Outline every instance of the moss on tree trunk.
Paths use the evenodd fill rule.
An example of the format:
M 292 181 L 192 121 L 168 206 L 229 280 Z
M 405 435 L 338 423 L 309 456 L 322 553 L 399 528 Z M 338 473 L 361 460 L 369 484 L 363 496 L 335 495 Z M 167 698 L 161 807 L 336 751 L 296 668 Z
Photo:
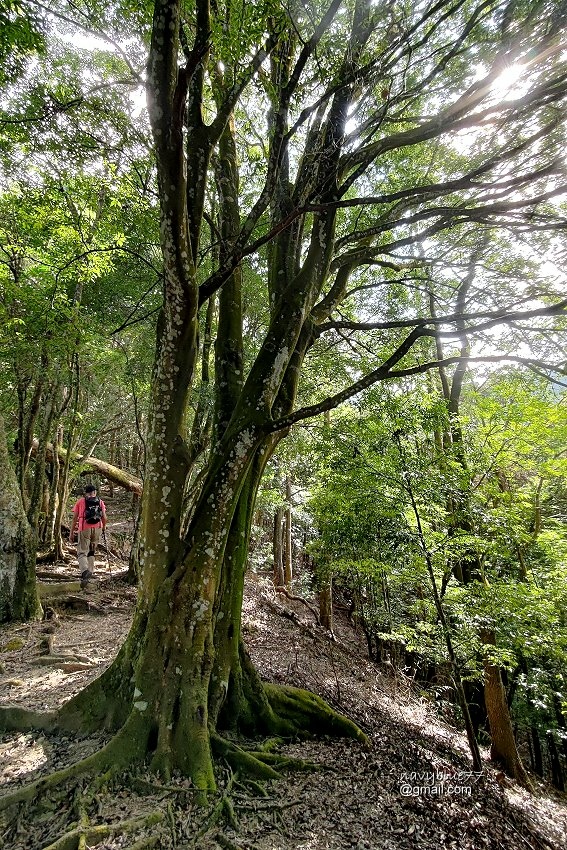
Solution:
M 176 769 L 191 778 L 195 787 L 207 791 L 214 790 L 213 750 L 224 755 L 240 769 L 264 777 L 277 775 L 276 765 L 266 765 L 256 755 L 246 754 L 218 735 L 224 729 L 253 734 L 286 736 L 321 733 L 350 736 L 362 742 L 367 739 L 354 724 L 309 692 L 262 683 L 241 641 L 240 619 L 249 534 L 257 488 L 266 459 L 278 439 L 250 439 L 254 429 L 249 422 L 247 429 L 227 440 L 204 489 L 185 540 L 179 542 L 159 585 L 144 565 L 136 614 L 128 638 L 112 666 L 55 714 L 46 719 L 30 713 L 5 711 L 0 714 L 4 727 L 21 728 L 37 725 L 86 730 L 105 728 L 117 733 L 97 759 L 87 759 L 76 768 L 78 772 L 104 769 L 149 759 L 151 769 L 167 777 Z M 147 557 L 147 547 L 155 532 L 147 524 L 141 530 Z
M 41 615 L 41 608 L 37 592 L 35 576 L 36 548 L 35 536 L 26 517 L 15 473 L 8 454 L 3 420 L 0 416 L 0 622 L 30 619 Z
M 214 440 L 186 533 L 182 533 L 183 495 L 192 448 L 186 445 L 188 404 L 199 351 L 198 307 L 204 293 L 198 277 L 199 242 L 211 152 L 217 145 L 224 165 L 219 174 L 221 217 L 219 260 L 231 257 L 242 228 L 236 197 L 238 189 L 236 151 L 230 128 L 232 81 L 220 93 L 218 116 L 209 126 L 203 119 L 205 69 L 214 29 L 209 3 L 196 3 L 194 46 L 185 66 L 180 67 L 180 3 L 155 0 L 147 78 L 148 108 L 154 138 L 159 196 L 164 295 L 151 388 L 140 533 L 140 578 L 137 610 L 127 642 L 110 668 L 59 712 L 55 722 L 63 726 L 118 729 L 115 737 L 96 759 L 88 758 L 78 770 L 101 769 L 114 757 L 119 766 L 149 757 L 151 768 L 167 775 L 176 768 L 191 778 L 196 789 L 214 789 L 212 744 L 246 768 L 266 773 L 267 766 L 254 756 L 244 756 L 217 735 L 224 724 L 251 732 L 291 734 L 306 732 L 345 734 L 365 741 L 357 727 L 310 693 L 262 684 L 240 640 L 240 617 L 247 547 L 255 495 L 265 461 L 284 432 L 272 437 L 273 419 L 293 410 L 302 359 L 315 338 L 310 313 L 323 292 L 333 255 L 336 211 L 333 206 L 312 217 L 308 251 L 303 251 L 300 225 L 279 235 L 270 272 L 270 321 L 265 337 L 244 382 L 242 363 L 242 314 L 238 262 L 223 271 L 215 376 L 219 388 L 226 376 L 226 391 L 216 395 Z M 334 94 L 317 156 L 321 203 L 334 200 L 342 136 L 350 102 L 350 83 Z M 271 213 L 277 222 L 291 188 L 287 158 L 275 156 L 273 175 L 281 190 Z M 358 18 L 341 72 L 346 80 L 369 34 Z M 246 240 L 270 204 L 268 191 L 244 230 Z M 289 103 L 272 116 L 281 142 L 285 133 Z M 332 296 L 319 311 L 321 320 L 333 310 Z

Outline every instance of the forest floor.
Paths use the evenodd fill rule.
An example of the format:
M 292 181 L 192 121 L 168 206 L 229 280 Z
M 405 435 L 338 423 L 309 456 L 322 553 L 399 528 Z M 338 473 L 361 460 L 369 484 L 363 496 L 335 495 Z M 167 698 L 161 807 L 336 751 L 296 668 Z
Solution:
M 307 606 L 275 592 L 269 576 L 249 575 L 243 615 L 244 636 L 254 662 L 266 680 L 312 689 L 358 723 L 372 740 L 370 749 L 351 741 L 328 739 L 288 742 L 280 751 L 321 765 L 319 772 L 293 773 L 255 789 L 235 781 L 228 770 L 219 765 L 219 795 L 212 796 L 209 808 L 194 804 L 190 785 L 179 777 L 165 788 L 147 774 L 127 775 L 87 800 L 86 848 L 173 848 L 265 850 L 391 850 L 453 848 L 483 850 L 564 850 L 567 846 L 567 798 L 538 783 L 536 795 L 529 795 L 487 762 L 483 778 L 472 774 L 464 734 L 440 718 L 430 700 L 421 695 L 403 674 L 382 670 L 368 661 L 364 643 L 345 619 L 337 618 L 334 642 L 320 626 Z M 127 632 L 137 594 L 119 578 L 115 557 L 112 576 L 103 557 L 97 563 L 98 580 L 71 596 L 72 607 L 59 610 L 48 621 L 0 627 L 0 701 L 37 709 L 55 709 L 109 665 Z M 19 808 L 17 821 L 12 806 L 0 822 L 0 847 L 21 850 L 73 848 L 80 845 L 74 832 L 87 790 L 82 784 Z M 95 752 L 106 740 L 104 735 L 36 734 L 8 733 L 0 738 L 0 781 L 3 793 Z M 224 794 L 230 798 L 236 818 L 230 827 L 212 818 Z M 60 580 L 77 581 L 77 562 L 53 568 Z M 46 638 L 52 639 L 51 654 L 46 656 Z

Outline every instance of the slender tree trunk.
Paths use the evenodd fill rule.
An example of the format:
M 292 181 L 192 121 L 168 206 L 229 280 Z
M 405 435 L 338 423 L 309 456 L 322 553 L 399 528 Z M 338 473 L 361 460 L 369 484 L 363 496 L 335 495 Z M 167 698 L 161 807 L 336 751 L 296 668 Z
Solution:
M 8 454 L 3 420 L 0 415 L 0 538 L 1 542 L 0 551 L 0 622 L 29 619 L 41 616 L 41 608 L 37 594 L 35 575 L 36 547 L 36 539 L 26 517 L 16 476 Z
M 120 432 L 115 435 L 115 465 L 120 468 L 128 465 L 124 463 L 124 456 L 123 445 L 121 436 Z
M 516 779 L 525 787 L 531 790 L 531 785 L 520 758 L 514 736 L 511 718 L 500 670 L 484 656 L 485 679 L 484 696 L 492 740 L 491 752 L 493 759 L 500 762 L 508 774 Z M 468 472 L 468 467 L 459 410 L 460 400 L 470 349 L 465 322 L 459 318 L 456 323 L 461 342 L 460 359 L 450 383 L 443 369 L 440 375 L 450 421 L 451 447 L 464 473 Z M 475 531 L 469 515 L 469 495 L 466 490 L 456 495 L 447 508 L 452 515 L 449 534 L 456 530 Z M 482 563 L 475 551 L 470 551 L 451 563 L 453 573 L 459 582 L 466 585 L 482 575 Z M 456 313 L 464 313 L 467 295 L 476 273 L 476 264 L 484 245 L 471 254 L 466 275 L 460 286 L 457 294 Z M 480 638 L 488 645 L 494 645 L 494 635 L 484 631 Z M 436 350 L 439 357 L 443 359 L 442 341 L 436 337 Z M 432 315 L 436 315 L 432 299 L 430 303 Z
M 546 739 L 550 761 L 552 778 L 553 785 L 560 791 L 565 791 L 565 780 L 557 746 L 553 731 L 549 730 L 546 735 Z
M 540 737 L 539 736 L 539 731 L 535 725 L 530 726 L 530 737 L 532 746 L 533 758 L 533 771 L 539 776 L 543 778 L 544 774 L 543 760 Z
M 437 612 L 443 631 L 448 654 L 456 692 L 463 716 L 467 737 L 475 771 L 482 772 L 482 764 L 479 750 L 458 663 L 454 649 L 450 626 L 445 615 L 443 603 L 440 597 L 434 570 L 431 554 L 427 547 L 422 525 L 421 518 L 415 498 L 409 475 L 405 484 L 405 489 L 409 496 L 416 522 L 421 547 L 427 566 Z M 404 471 L 407 467 L 401 442 L 398 434 L 397 441 L 398 448 Z
M 130 553 L 126 580 L 130 585 L 134 585 L 138 584 L 140 573 L 140 511 L 138 510 L 135 520 L 133 538 Z
M 485 686 L 484 687 L 485 701 L 491 738 L 491 759 L 503 767 L 507 774 L 518 781 L 521 785 L 529 790 L 533 789 L 518 752 L 500 669 L 490 659 L 488 651 L 484 659 Z M 484 629 L 481 633 L 481 638 L 486 647 L 495 647 L 495 642 L 494 634 Z
M 116 434 L 117 433 L 113 432 L 111 438 L 109 453 L 109 464 L 116 466 L 120 466 L 120 464 L 116 462 Z M 109 481 L 109 494 L 112 499 L 114 495 L 114 483 L 111 481 Z
M 63 430 L 60 424 L 56 431 L 54 442 L 56 449 L 53 456 L 52 465 L 52 477 L 50 491 L 47 521 L 47 532 L 45 538 L 45 542 L 48 546 L 53 547 L 55 540 L 55 529 L 58 509 L 59 495 L 60 467 L 57 453 L 63 442 Z
M 293 551 L 292 528 L 291 490 L 291 482 L 289 476 L 286 479 L 286 497 L 285 520 L 284 528 L 285 532 L 284 567 L 284 580 L 285 586 L 289 588 L 291 586 L 293 577 Z
M 55 401 L 60 387 L 59 378 L 47 388 L 47 396 L 44 403 L 41 432 L 35 457 L 35 469 L 33 489 L 28 510 L 28 520 L 36 535 L 38 534 L 40 518 L 44 504 L 44 494 L 46 475 L 46 466 L 48 442 L 56 412 L 56 406 Z
M 132 466 L 131 471 L 134 475 L 139 476 L 140 472 L 140 462 L 142 454 L 142 448 L 140 442 L 135 442 L 135 443 L 132 449 Z
M 284 566 L 283 561 L 283 547 L 282 543 L 283 537 L 283 526 L 284 510 L 283 506 L 279 506 L 275 511 L 273 523 L 273 538 L 272 542 L 273 558 L 273 574 L 274 586 L 279 587 L 284 586 L 285 582 Z
M 135 442 L 132 447 L 131 460 L 131 473 L 135 476 L 139 476 L 140 472 L 140 458 L 142 453 L 140 442 Z M 131 510 L 134 521 L 135 535 L 136 536 L 140 512 L 140 494 L 134 491 L 132 494 L 131 506 Z
M 319 610 L 321 625 L 326 629 L 333 633 L 333 606 L 332 583 L 332 576 L 327 579 L 319 590 Z
M 534 539 L 537 539 L 541 531 L 542 521 L 542 514 L 541 497 L 544 481 L 543 477 L 539 477 L 534 499 L 534 509 L 533 532 Z
M 44 384 L 44 376 L 42 373 L 35 383 L 33 394 L 27 405 L 27 382 L 18 379 L 18 400 L 19 404 L 18 421 L 18 451 L 16 471 L 24 506 L 27 512 L 29 506 L 30 490 L 28 479 L 30 456 L 35 425 L 41 404 L 41 400 Z M 45 359 L 42 355 L 42 369 Z
M 59 460 L 62 454 L 64 458 L 59 484 L 59 498 L 55 520 L 54 532 L 55 550 L 55 560 L 64 560 L 65 554 L 63 547 L 62 526 L 69 496 L 70 480 L 70 465 L 74 446 L 73 446 L 78 419 L 79 407 L 80 377 L 80 364 L 78 355 L 75 351 L 72 362 L 71 377 L 72 386 L 69 392 L 69 399 L 72 399 L 72 405 L 70 421 L 67 431 L 67 448 L 65 453 L 63 447 L 58 445 L 54 447 L 54 455 L 53 462 L 59 464 Z

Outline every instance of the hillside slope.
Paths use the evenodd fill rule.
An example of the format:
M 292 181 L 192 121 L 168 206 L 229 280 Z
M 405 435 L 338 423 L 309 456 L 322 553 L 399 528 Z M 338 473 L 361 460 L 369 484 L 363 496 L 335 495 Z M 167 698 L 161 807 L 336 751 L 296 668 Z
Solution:
M 354 719 L 368 735 L 373 745 L 368 750 L 350 741 L 318 740 L 285 744 L 283 752 L 321 765 L 319 772 L 293 772 L 261 789 L 236 783 L 228 770 L 220 769 L 220 786 L 231 800 L 235 817 L 233 826 L 222 826 L 215 815 L 221 795 L 208 810 L 193 805 L 191 790 L 183 780 L 165 789 L 151 777 L 127 779 L 89 797 L 88 818 L 92 830 L 86 846 L 117 850 L 124 847 L 195 848 L 239 847 L 260 850 L 404 850 L 408 848 L 473 848 L 480 850 L 560 850 L 567 847 L 567 804 L 541 787 L 539 796 L 530 796 L 488 764 L 483 779 L 471 774 L 464 735 L 440 720 L 430 702 L 416 695 L 403 675 L 382 672 L 366 660 L 364 645 L 348 624 L 338 619 L 335 642 L 328 638 L 305 606 L 274 594 L 269 578 L 249 577 L 244 612 L 244 634 L 252 657 L 265 678 L 314 690 Z M 83 594 L 91 610 L 61 613 L 54 629 L 53 657 L 60 658 L 71 652 L 87 661 L 38 664 L 46 623 L 5 627 L 0 630 L 1 701 L 53 709 L 109 663 L 127 629 L 136 593 L 115 580 L 103 581 Z M 5 734 L 0 745 L 0 778 L 4 791 L 77 759 L 100 746 L 100 736 L 60 736 L 41 734 Z M 15 850 L 33 850 L 50 847 L 64 833 L 72 833 L 77 823 L 76 788 L 41 802 L 38 810 L 15 821 L 13 809 L 3 815 L 0 845 Z M 160 822 L 148 827 L 143 819 L 152 812 Z M 95 830 L 110 823 L 117 827 L 110 830 Z

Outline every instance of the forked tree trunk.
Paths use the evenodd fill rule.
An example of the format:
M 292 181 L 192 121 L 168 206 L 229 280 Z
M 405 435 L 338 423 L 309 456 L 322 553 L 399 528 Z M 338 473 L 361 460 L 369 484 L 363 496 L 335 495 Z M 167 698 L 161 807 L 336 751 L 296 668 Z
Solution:
M 313 322 L 307 320 L 327 281 L 334 244 L 335 208 L 312 217 L 310 248 L 304 258 L 299 241 L 287 251 L 291 231 L 299 233 L 299 225 L 281 232 L 269 277 L 271 316 L 264 340 L 243 384 L 242 369 L 230 361 L 224 340 L 237 340 L 230 348 L 239 361 L 242 326 L 238 264 L 222 278 L 215 376 L 220 388 L 226 379 L 226 390 L 216 397 L 214 440 L 187 528 L 182 534 L 183 494 L 192 455 L 185 441 L 187 406 L 199 349 L 198 332 L 199 290 L 196 265 L 211 152 L 218 142 L 223 165 L 236 164 L 230 130 L 232 81 L 221 94 L 217 119 L 208 127 L 203 120 L 205 70 L 212 32 L 211 5 L 195 3 L 195 40 L 185 67 L 179 67 L 180 3 L 155 0 L 148 74 L 148 108 L 154 136 L 160 204 L 160 234 L 164 268 L 164 304 L 160 318 L 149 416 L 140 537 L 140 588 L 134 621 L 126 643 L 109 669 L 57 713 L 60 726 L 107 727 L 120 730 L 96 760 L 97 768 L 127 764 L 150 755 L 152 768 L 167 776 L 176 768 L 191 778 L 196 789 L 215 788 L 211 751 L 214 745 L 228 758 L 249 764 L 251 757 L 218 738 L 217 728 L 228 722 L 237 728 L 291 735 L 303 731 L 344 734 L 366 742 L 361 730 L 310 693 L 262 684 L 240 642 L 240 613 L 249 534 L 256 490 L 265 464 L 285 428 L 274 437 L 273 419 L 293 409 L 303 356 L 314 339 Z M 351 100 L 350 83 L 333 97 L 322 144 L 317 146 L 321 203 L 333 200 L 343 130 Z M 240 221 L 234 204 L 236 181 L 222 171 L 222 251 L 232 251 L 232 218 L 240 238 Z M 343 71 L 346 80 L 369 34 L 367 6 L 360 1 Z M 285 162 L 276 145 L 273 166 L 278 185 L 290 194 Z M 282 109 L 273 118 L 283 139 L 289 103 L 282 93 Z M 323 299 L 319 319 L 325 319 L 334 308 L 334 296 Z M 276 775 L 261 759 L 253 760 L 262 777 Z M 258 217 L 268 208 L 269 192 L 258 208 Z M 291 44 L 282 36 L 282 55 Z
M 0 622 L 29 619 L 41 615 L 41 608 L 37 593 L 35 576 L 36 540 L 25 513 L 15 472 L 12 467 L 8 453 L 3 420 L 0 415 Z
M 251 527 L 257 490 L 268 458 L 276 444 L 276 440 L 271 440 L 262 453 L 258 452 L 254 458 L 238 500 L 226 545 L 222 572 L 215 607 L 215 624 L 214 635 L 215 659 L 209 694 L 211 721 L 216 725 L 249 733 L 262 731 L 262 714 L 266 713 L 266 700 L 261 691 L 259 680 L 251 674 L 252 666 L 245 660 L 245 653 L 241 640 L 241 615 L 244 587 L 244 579 L 247 565 Z
M 160 535 L 161 525 L 153 532 L 146 512 L 143 525 L 141 586 L 137 611 L 128 640 L 112 667 L 61 711 L 59 721 L 63 726 L 123 727 L 117 739 L 134 754 L 151 756 L 151 768 L 167 776 L 176 768 L 190 777 L 197 788 L 215 788 L 211 754 L 217 731 L 227 726 L 251 732 L 293 735 L 302 730 L 346 734 L 364 741 L 363 735 L 350 721 L 335 714 L 313 695 L 300 691 L 263 685 L 241 645 L 240 617 L 247 550 L 255 495 L 269 442 L 250 422 L 246 428 L 222 442 L 185 539 L 179 546 Z M 168 567 L 155 577 L 154 548 L 159 545 Z M 149 487 L 144 489 L 144 501 L 152 502 Z M 161 495 L 163 477 L 154 492 Z

